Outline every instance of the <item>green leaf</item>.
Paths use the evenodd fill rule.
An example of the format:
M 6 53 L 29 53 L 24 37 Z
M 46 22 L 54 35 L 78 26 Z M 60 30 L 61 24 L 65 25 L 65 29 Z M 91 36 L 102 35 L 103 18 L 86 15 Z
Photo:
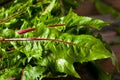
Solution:
M 8 78 L 15 77 L 17 79 L 16 77 L 20 76 L 21 72 L 21 70 L 23 69 L 14 67 L 12 68 L 8 68 L 4 70 L 1 70 L 0 73 L 0 79 L 2 80 L 6 80 Z
M 54 7 L 55 1 L 57 0 L 52 0 L 52 2 L 50 3 L 42 14 L 43 15 L 44 15 L 49 12 L 51 12 L 51 11 Z
M 14 30 L 6 28 L 7 29 L 1 30 L 0 34 L 1 32 L 0 36 L 3 37 L 9 38 L 13 36 L 15 36 L 15 34 Z
M 79 16 L 75 13 L 70 10 L 68 14 L 64 19 L 64 21 L 66 24 L 67 25 L 66 28 L 71 28 L 75 26 L 77 26 L 81 28 L 85 27 L 90 28 L 91 27 L 99 30 L 103 27 L 106 26 L 110 25 L 109 24 L 101 20 L 88 17 L 80 16 Z
M 112 7 L 111 6 L 106 4 L 103 2 L 99 0 L 95 0 L 95 4 L 98 11 L 102 14 L 111 14 L 117 17 L 120 17 L 120 12 L 116 10 Z
M 57 69 L 60 73 L 61 72 L 67 73 L 69 75 L 75 76 L 76 78 L 80 78 L 79 74 L 76 72 L 72 63 L 68 63 L 65 59 L 58 59 L 57 61 L 56 59 Z
M 31 56 L 36 58 L 40 58 L 42 54 L 42 48 L 39 42 L 33 42 L 29 43 L 31 42 L 27 42 L 25 43 L 21 43 L 25 45 L 26 46 L 22 46 L 25 48 L 20 51 L 24 53 L 26 53 L 24 54 L 28 57 L 32 57 Z M 37 53 L 37 54 L 36 55 L 36 53 Z
M 39 77 L 41 77 L 42 79 L 43 73 L 45 70 L 45 68 L 43 67 L 38 66 L 32 67 L 31 65 L 27 65 L 24 70 L 24 74 L 22 80 L 38 80 Z

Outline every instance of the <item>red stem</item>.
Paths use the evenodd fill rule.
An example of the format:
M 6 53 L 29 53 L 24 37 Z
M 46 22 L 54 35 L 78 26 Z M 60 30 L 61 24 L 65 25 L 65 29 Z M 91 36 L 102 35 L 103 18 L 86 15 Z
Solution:
M 29 32 L 36 30 L 36 28 L 31 28 L 27 29 L 18 31 L 18 34 L 23 34 Z
M 55 24 L 48 27 L 56 27 L 61 26 L 65 26 L 65 24 Z
M 61 43 L 60 42 L 65 44 L 74 45 L 75 45 L 83 47 L 85 46 L 78 45 L 80 44 L 75 44 L 71 42 L 66 42 L 68 41 L 54 39 L 44 38 L 10 38 L 8 39 L 4 39 L 1 41 L 0 42 L 4 42 L 17 41 L 50 41 L 57 42 Z M 87 47 L 85 47 L 85 48 L 86 48 Z
M 67 42 L 62 40 L 51 39 L 47 38 L 9 38 L 7 39 L 1 39 L 0 42 L 4 42 L 15 41 L 49 41 L 58 42 L 62 42 L 66 44 L 68 44 L 75 45 L 75 44 L 71 42 Z

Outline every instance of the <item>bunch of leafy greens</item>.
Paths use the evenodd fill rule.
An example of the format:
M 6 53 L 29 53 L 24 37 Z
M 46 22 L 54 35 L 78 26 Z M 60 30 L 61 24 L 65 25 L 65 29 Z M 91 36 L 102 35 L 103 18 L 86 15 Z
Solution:
M 110 51 L 106 48 L 104 43 L 100 39 L 95 37 L 92 32 L 91 29 L 95 29 L 100 30 L 103 26 L 107 26 L 108 24 L 101 20 L 95 19 L 88 17 L 79 16 L 70 9 L 70 7 L 75 6 L 77 2 L 74 0 L 63 0 L 65 1 L 59 0 L 15 0 L 5 5 L 0 8 L 0 38 L 1 42 L 0 43 L 0 80 L 5 80 L 12 77 L 16 79 L 17 80 L 36 80 L 40 79 L 54 77 L 52 78 L 61 77 L 66 77 L 68 74 L 77 78 L 80 78 L 80 75 L 76 72 L 74 63 L 80 63 L 79 67 L 80 66 L 89 63 L 89 66 L 92 65 L 92 68 L 96 70 L 94 71 L 96 75 L 95 80 L 110 80 L 111 76 L 100 68 L 99 69 L 97 60 L 111 57 L 111 55 Z M 36 28 L 36 30 L 31 32 L 26 33 L 19 35 L 17 32 L 20 30 L 27 29 L 30 28 Z M 21 41 L 24 39 L 28 40 L 30 41 Z M 89 73 L 92 72 L 88 70 Z M 7 40 L 8 38 L 8 41 L 4 41 Z M 15 39 L 20 39 L 18 40 Z

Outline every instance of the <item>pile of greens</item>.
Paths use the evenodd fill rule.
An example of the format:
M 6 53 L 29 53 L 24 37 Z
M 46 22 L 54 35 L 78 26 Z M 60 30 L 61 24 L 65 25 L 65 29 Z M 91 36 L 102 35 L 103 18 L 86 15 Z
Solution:
M 95 19 L 88 17 L 79 16 L 71 10 L 77 5 L 77 0 L 21 0 L 14 0 L 9 3 L 1 7 L 0 8 L 0 63 L 0 80 L 5 80 L 9 78 L 14 78 L 17 80 L 36 80 L 46 78 L 68 77 L 66 76 L 68 75 L 73 76 L 77 78 L 81 78 L 79 74 L 77 73 L 75 68 L 76 66 L 78 67 L 82 65 L 87 64 L 92 65 L 92 68 L 95 69 L 94 71 L 97 77 L 94 77 L 96 76 L 90 72 L 93 72 L 91 71 L 86 69 L 86 72 L 91 73 L 96 80 L 109 80 L 111 79 L 111 75 L 101 69 L 98 63 L 100 59 L 110 58 L 111 56 L 111 52 L 107 48 L 105 43 L 98 36 L 94 36 L 92 30 L 93 29 L 95 29 L 100 30 L 103 26 L 107 26 L 109 24 L 101 20 Z M 33 28 L 33 31 L 29 31 L 32 30 Z M 74 65 L 77 64 L 79 65 Z

